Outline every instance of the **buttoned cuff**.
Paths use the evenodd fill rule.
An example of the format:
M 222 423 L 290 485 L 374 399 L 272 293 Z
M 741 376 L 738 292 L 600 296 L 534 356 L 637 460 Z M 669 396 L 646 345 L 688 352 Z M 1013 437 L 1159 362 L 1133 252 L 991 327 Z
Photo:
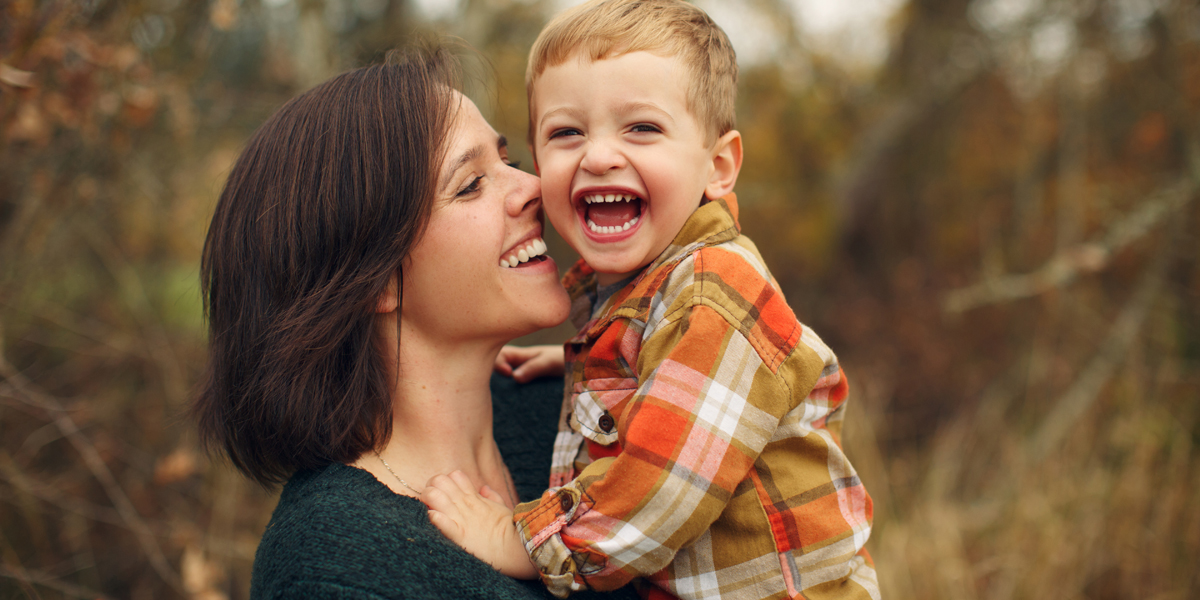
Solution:
M 565 598 L 572 592 L 587 589 L 582 579 L 576 559 L 570 548 L 563 542 L 561 530 L 587 511 L 588 507 L 580 501 L 581 493 L 576 489 L 565 487 L 545 492 L 539 501 L 524 503 L 517 506 L 514 515 L 514 522 L 532 561 L 541 573 L 542 580 L 550 592 L 558 598 Z

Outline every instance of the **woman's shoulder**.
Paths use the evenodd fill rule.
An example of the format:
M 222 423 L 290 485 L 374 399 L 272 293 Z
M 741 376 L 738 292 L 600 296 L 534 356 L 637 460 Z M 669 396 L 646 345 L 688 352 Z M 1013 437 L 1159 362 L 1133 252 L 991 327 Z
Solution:
M 418 500 L 396 494 L 366 471 L 335 463 L 319 470 L 296 473 L 285 487 L 257 551 L 252 576 L 251 599 L 342 598 L 360 600 L 383 598 L 523 600 L 549 600 L 553 598 L 539 581 L 519 581 L 508 578 L 447 540 L 428 520 L 426 509 Z M 577 593 L 578 600 L 637 599 L 629 586 L 613 593 Z
M 297 473 L 285 487 L 256 554 L 251 589 L 252 598 L 364 597 L 548 599 L 543 590 L 506 578 L 448 541 L 429 522 L 425 508 L 417 499 L 396 495 L 365 471 L 336 463 L 319 470 Z
M 411 530 L 420 530 L 421 521 L 426 521 L 424 506 L 416 499 L 395 494 L 366 471 L 341 464 L 331 464 L 324 468 L 296 473 L 285 486 L 263 537 L 264 541 L 277 538 L 282 540 L 299 539 L 314 536 L 336 535 L 352 539 L 362 535 L 383 536 L 396 536 Z M 382 530 L 374 525 L 380 522 L 390 522 L 392 527 Z

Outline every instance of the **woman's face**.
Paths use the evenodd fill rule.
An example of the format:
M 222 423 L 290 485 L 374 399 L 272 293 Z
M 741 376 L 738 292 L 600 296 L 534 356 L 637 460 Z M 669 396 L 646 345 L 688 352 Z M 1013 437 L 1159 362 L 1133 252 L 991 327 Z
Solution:
M 559 281 L 556 263 L 545 254 L 540 179 L 508 164 L 506 141 L 489 126 L 471 100 L 455 93 L 458 106 L 436 188 L 437 195 L 426 232 L 407 258 L 403 268 L 402 318 L 406 328 L 444 342 L 479 340 L 507 341 L 530 332 L 560 324 L 566 318 L 570 303 Z

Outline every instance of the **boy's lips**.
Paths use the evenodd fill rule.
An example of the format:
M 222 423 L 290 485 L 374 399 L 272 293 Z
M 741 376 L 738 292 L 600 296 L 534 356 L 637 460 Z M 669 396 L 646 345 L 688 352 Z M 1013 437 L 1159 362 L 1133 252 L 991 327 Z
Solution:
M 575 205 L 583 230 L 588 237 L 602 240 L 606 242 L 618 241 L 631 235 L 641 223 L 646 203 L 641 195 L 630 190 L 607 188 L 592 188 L 577 193 Z

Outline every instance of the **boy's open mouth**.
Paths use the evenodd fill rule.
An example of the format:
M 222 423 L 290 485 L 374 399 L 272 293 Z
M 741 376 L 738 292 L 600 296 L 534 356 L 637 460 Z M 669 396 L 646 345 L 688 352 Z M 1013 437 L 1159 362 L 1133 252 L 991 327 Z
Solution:
M 610 193 L 583 196 L 583 217 L 588 228 L 591 232 L 599 234 L 614 234 L 629 230 L 637 224 L 642 213 L 642 206 L 643 200 L 635 195 L 624 193 Z

